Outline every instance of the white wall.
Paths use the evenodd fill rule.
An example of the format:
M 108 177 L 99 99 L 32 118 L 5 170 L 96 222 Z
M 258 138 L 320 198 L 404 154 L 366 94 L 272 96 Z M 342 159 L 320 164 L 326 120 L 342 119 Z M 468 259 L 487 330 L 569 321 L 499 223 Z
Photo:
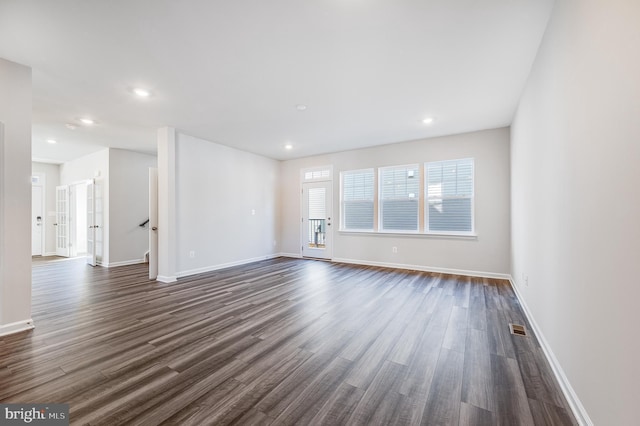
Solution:
M 31 68 L 0 59 L 0 125 L 0 192 L 0 334 L 30 328 L 31 304 L 31 135 L 32 89 Z
M 270 256 L 276 252 L 275 246 L 277 223 L 276 213 L 278 192 L 278 162 L 264 157 L 220 145 L 215 143 L 178 133 L 176 144 L 176 191 L 177 251 L 177 275 L 183 275 L 227 265 Z M 190 251 L 195 252 L 195 257 L 188 256 Z
M 300 255 L 300 169 L 317 166 L 333 165 L 334 173 L 333 201 L 335 218 L 339 218 L 340 195 L 339 178 L 340 171 L 442 160 L 474 157 L 475 161 L 475 225 L 478 239 L 458 239 L 429 236 L 404 236 L 351 234 L 338 232 L 338 220 L 333 231 L 334 239 L 333 259 L 348 259 L 358 261 L 411 266 L 433 269 L 444 269 L 493 274 L 505 274 L 509 272 L 509 197 L 509 129 L 496 129 L 464 134 L 396 144 L 287 161 L 281 164 L 281 217 L 280 232 L 282 241 L 281 252 Z M 391 253 L 394 246 L 398 248 L 398 253 Z
M 45 250 L 44 255 L 54 255 L 56 250 L 55 231 L 55 217 L 56 207 L 55 203 L 56 191 L 56 186 L 60 185 L 60 166 L 56 164 L 52 164 L 32 162 L 32 175 L 37 173 L 45 175 L 45 185 L 44 189 L 45 193 L 44 216 L 45 236 Z
M 69 185 L 77 182 L 95 178 L 96 192 L 102 194 L 102 220 L 99 224 L 102 235 L 97 237 L 98 241 L 102 237 L 102 249 L 97 248 L 97 259 L 100 264 L 108 265 L 110 261 L 110 240 L 109 236 L 110 228 L 110 195 L 109 170 L 109 148 L 88 155 L 65 163 L 60 166 L 60 185 Z
M 521 294 L 556 358 L 591 420 L 598 425 L 638 425 L 640 345 L 635 341 L 639 293 L 637 263 L 640 258 L 640 166 L 640 2 L 633 0 L 558 0 L 512 127 L 512 273 Z M 523 275 L 528 277 L 528 286 L 524 285 Z
M 118 149 L 109 149 L 109 189 L 110 253 L 109 260 L 110 264 L 117 264 L 123 262 L 143 261 L 145 252 L 149 249 L 148 228 L 142 228 L 138 225 L 149 218 L 149 167 L 157 167 L 157 157 L 130 151 Z

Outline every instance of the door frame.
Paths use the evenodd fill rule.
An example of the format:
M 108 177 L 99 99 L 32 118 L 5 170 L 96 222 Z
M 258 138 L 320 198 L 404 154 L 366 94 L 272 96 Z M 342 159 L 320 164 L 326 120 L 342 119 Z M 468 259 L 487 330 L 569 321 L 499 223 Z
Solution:
M 87 181 L 86 192 L 86 220 L 88 229 L 87 230 L 87 243 L 86 263 L 91 266 L 95 267 L 97 265 L 96 236 L 96 219 L 95 208 L 96 204 L 95 199 L 95 179 L 91 179 Z
M 148 224 L 149 240 L 149 280 L 156 280 L 158 275 L 158 251 L 159 247 L 158 238 L 158 168 L 151 167 L 149 170 L 149 220 Z
M 85 208 L 81 215 L 77 214 L 78 207 L 77 207 L 79 198 L 78 195 L 78 187 L 83 186 L 87 187 L 91 184 L 95 184 L 95 179 L 90 179 L 75 181 L 68 185 L 69 189 L 69 257 L 84 257 L 89 253 L 79 253 L 78 248 L 80 239 L 78 235 L 78 231 L 80 216 L 87 218 L 88 206 L 85 206 Z M 87 199 L 87 193 L 83 199 L 86 205 Z
M 305 242 L 305 237 L 307 232 L 304 221 L 304 196 L 303 192 L 305 184 L 312 183 L 318 183 L 323 182 L 328 184 L 330 188 L 331 206 L 332 211 L 328 212 L 328 216 L 335 219 L 334 210 L 334 198 L 333 165 L 318 166 L 300 169 L 300 182 L 299 186 L 300 202 L 300 214 L 299 231 L 300 257 L 307 257 L 311 259 L 321 259 L 332 260 L 334 248 L 334 234 L 333 230 L 334 226 L 328 226 L 326 232 L 326 237 L 331 243 L 330 247 L 327 251 L 328 257 L 320 257 L 306 256 L 303 249 Z M 325 172 L 324 175 L 317 173 L 321 176 L 313 177 L 307 176 L 316 172 Z

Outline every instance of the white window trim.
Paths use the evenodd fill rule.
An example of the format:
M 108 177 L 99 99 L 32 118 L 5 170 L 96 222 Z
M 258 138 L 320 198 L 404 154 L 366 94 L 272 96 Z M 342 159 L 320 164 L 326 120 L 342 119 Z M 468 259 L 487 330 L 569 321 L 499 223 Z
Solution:
M 375 221 L 376 213 L 376 206 L 377 202 L 376 197 L 376 185 L 377 183 L 376 170 L 373 166 L 369 168 L 355 169 L 345 170 L 340 172 L 340 183 L 339 181 L 340 189 L 340 221 L 339 232 L 352 232 L 359 233 L 376 232 L 376 219 Z M 344 213 L 343 185 L 343 177 L 345 173 L 365 172 L 366 171 L 372 171 L 374 179 L 373 184 L 374 184 L 373 193 L 373 213 L 374 217 L 373 224 L 373 228 L 369 229 L 348 229 L 344 228 L 345 218 Z
M 476 182 L 475 175 L 475 157 L 468 157 L 464 158 L 458 158 L 447 160 L 440 160 L 424 162 L 423 166 L 424 198 L 423 205 L 424 203 L 424 235 L 470 237 L 476 238 L 477 236 L 475 225 L 475 186 Z M 447 197 L 447 199 L 464 199 L 471 198 L 471 231 L 466 232 L 452 231 L 429 231 L 429 213 L 428 182 L 428 164 L 437 163 L 442 163 L 452 161 L 461 161 L 464 160 L 472 160 L 473 186 L 471 197 Z
M 478 236 L 477 234 L 463 233 L 454 233 L 426 232 L 428 233 L 420 232 L 389 232 L 367 231 L 351 231 L 339 230 L 339 234 L 347 236 L 354 236 L 358 235 L 365 236 L 373 236 L 396 237 L 401 236 L 401 237 L 424 238 L 466 240 L 477 240 Z
M 462 240 L 478 240 L 475 219 L 475 189 L 476 185 L 475 162 L 474 157 L 448 159 L 429 161 L 418 163 L 418 171 L 422 174 L 421 185 L 425 186 L 418 194 L 420 206 L 424 211 L 422 215 L 418 214 L 418 230 L 410 231 L 382 230 L 381 202 L 381 169 L 413 166 L 417 163 L 410 164 L 360 168 L 340 171 L 340 226 L 337 233 L 346 236 L 382 236 L 391 237 L 396 236 L 416 238 L 428 238 Z M 471 198 L 472 220 L 472 230 L 468 232 L 450 231 L 428 231 L 428 187 L 427 164 L 451 161 L 459 161 L 461 160 L 473 160 L 473 192 Z M 342 179 L 343 173 L 371 170 L 372 168 L 374 172 L 374 214 L 377 218 L 374 222 L 374 229 L 366 230 L 344 229 L 343 198 L 343 183 Z M 304 182 L 304 172 L 328 168 L 327 166 L 301 170 L 302 181 Z M 470 198 L 468 197 L 447 197 L 451 198 Z M 421 218 L 423 222 L 419 223 Z
M 418 209 L 417 218 L 418 226 L 416 231 L 408 230 L 387 230 L 383 229 L 382 200 L 382 170 L 389 169 L 417 166 L 419 174 L 423 168 L 420 163 L 410 163 L 408 164 L 378 167 L 377 180 L 377 193 L 378 197 L 377 202 L 378 209 L 377 213 L 378 217 L 377 229 L 377 233 L 382 234 L 404 234 L 408 235 L 417 234 L 421 234 L 420 218 L 421 196 L 421 192 L 418 188 L 417 194 Z
M 300 180 L 301 184 L 308 182 L 331 181 L 333 180 L 333 165 L 327 165 L 323 166 L 319 166 L 307 168 L 300 169 Z M 329 176 L 309 179 L 305 179 L 305 174 L 309 172 L 322 171 L 324 170 L 329 170 Z

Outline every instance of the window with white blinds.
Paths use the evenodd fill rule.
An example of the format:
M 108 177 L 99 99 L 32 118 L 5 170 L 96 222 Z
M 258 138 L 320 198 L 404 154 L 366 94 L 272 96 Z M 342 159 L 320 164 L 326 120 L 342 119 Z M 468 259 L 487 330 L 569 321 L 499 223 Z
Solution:
M 425 231 L 430 232 L 461 233 L 470 233 L 474 232 L 473 213 L 474 183 L 474 159 L 461 159 L 426 163 L 425 166 L 427 198 L 426 203 L 426 218 Z
M 381 231 L 414 232 L 419 230 L 419 214 L 420 188 L 419 165 L 414 165 L 379 168 L 379 218 Z
M 342 193 L 342 220 L 341 225 L 343 230 L 373 231 L 374 227 L 374 169 L 366 169 L 362 170 L 346 171 L 341 173 Z

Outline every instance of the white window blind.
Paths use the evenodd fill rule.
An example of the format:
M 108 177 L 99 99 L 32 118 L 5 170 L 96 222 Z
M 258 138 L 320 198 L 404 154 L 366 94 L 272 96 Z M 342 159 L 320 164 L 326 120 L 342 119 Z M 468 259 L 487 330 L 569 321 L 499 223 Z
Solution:
M 347 230 L 374 230 L 374 169 L 367 169 L 365 170 L 346 171 L 341 173 L 342 189 L 342 229 Z
M 379 183 L 380 191 L 379 205 L 380 215 L 380 228 L 384 231 L 418 231 L 419 227 L 419 208 L 420 188 L 419 165 L 414 165 L 380 168 L 379 173 L 380 179 Z
M 325 188 L 309 188 L 309 202 L 308 211 L 309 219 L 326 219 L 325 192 Z
M 426 163 L 427 211 L 427 218 L 426 231 L 441 232 L 468 233 L 473 232 L 473 208 L 474 186 L 474 159 L 469 159 L 454 160 Z

